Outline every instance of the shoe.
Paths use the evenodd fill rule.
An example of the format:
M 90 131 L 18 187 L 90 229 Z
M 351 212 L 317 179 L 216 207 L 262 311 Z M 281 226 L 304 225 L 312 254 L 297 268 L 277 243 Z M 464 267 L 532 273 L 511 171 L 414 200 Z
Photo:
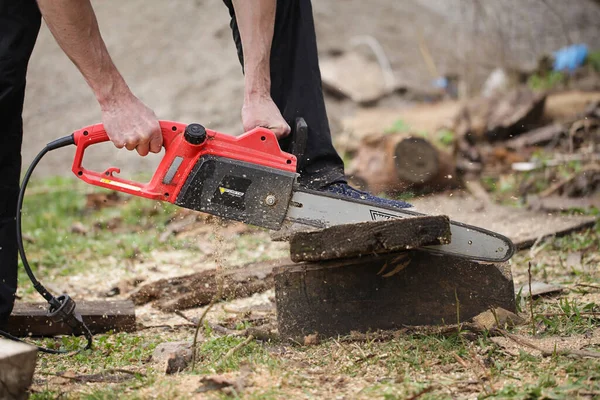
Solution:
M 335 182 L 324 187 L 321 191 L 355 199 L 363 200 L 370 203 L 384 207 L 401 209 L 413 207 L 412 205 L 406 202 L 399 200 L 387 199 L 375 196 L 367 192 L 361 191 L 352 187 L 344 182 Z

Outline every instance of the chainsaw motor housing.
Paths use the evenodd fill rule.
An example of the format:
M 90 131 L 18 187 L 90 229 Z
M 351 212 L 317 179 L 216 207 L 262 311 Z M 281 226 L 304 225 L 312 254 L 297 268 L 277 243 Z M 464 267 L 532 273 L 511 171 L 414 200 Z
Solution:
M 285 219 L 297 174 L 286 171 L 232 159 L 211 155 L 207 155 L 199 158 L 195 166 L 188 176 L 174 203 L 179 206 L 270 229 L 279 229 Z

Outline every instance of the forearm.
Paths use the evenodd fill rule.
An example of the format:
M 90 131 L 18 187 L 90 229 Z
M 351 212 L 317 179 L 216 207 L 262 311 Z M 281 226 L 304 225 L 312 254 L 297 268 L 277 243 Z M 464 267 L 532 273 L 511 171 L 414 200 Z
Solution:
M 233 0 L 237 23 L 240 33 L 244 55 L 245 91 L 245 98 L 256 96 L 270 97 L 271 82 L 270 77 L 270 55 L 274 29 L 276 6 L 276 0 Z
M 96 17 L 91 4 L 89 0 L 38 0 L 39 7 L 46 23 L 59 45 L 77 67 L 93 91 L 102 108 L 108 107 L 110 103 L 120 98 L 133 96 L 114 64 L 108 52 L 100 33 Z

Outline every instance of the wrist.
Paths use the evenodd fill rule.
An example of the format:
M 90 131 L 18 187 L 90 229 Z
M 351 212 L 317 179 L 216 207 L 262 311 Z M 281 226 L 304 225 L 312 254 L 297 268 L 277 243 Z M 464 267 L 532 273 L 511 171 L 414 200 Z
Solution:
M 267 73 L 262 73 L 254 74 L 256 73 L 247 72 L 245 76 L 244 99 L 247 102 L 257 100 L 271 99 L 270 90 L 271 92 L 271 86 L 270 75 Z
M 125 101 L 128 101 L 134 97 L 128 86 L 120 75 L 118 75 L 106 80 L 102 82 L 102 85 L 92 88 L 102 111 L 112 108 Z

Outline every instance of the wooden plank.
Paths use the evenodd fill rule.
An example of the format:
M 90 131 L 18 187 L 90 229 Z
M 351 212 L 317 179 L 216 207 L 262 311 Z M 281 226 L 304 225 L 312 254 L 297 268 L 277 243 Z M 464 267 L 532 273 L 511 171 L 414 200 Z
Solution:
M 28 389 L 31 385 L 36 363 L 37 348 L 33 346 L 9 340 L 0 339 L 0 399 L 26 399 L 29 398 Z
M 499 307 L 515 312 L 514 286 L 509 264 L 487 264 L 449 256 L 438 256 L 419 251 L 410 252 L 318 263 L 298 264 L 274 268 L 274 275 L 279 331 L 283 339 L 301 340 L 305 335 L 317 333 L 321 336 L 347 335 L 352 331 L 366 332 L 381 329 L 397 329 L 407 325 L 435 325 L 467 320 L 490 308 Z M 396 271 L 390 276 L 385 275 L 390 271 Z M 406 255 L 410 261 L 406 266 Z
M 126 300 L 118 301 L 76 301 L 76 309 L 81 315 L 85 323 L 93 334 L 104 333 L 111 330 L 125 332 L 131 332 L 136 330 L 135 308 L 133 302 Z M 71 328 L 63 323 L 54 323 L 47 317 L 48 303 L 29 303 L 17 302 L 5 328 L 6 331 L 16 336 L 50 336 L 73 333 Z M 83 332 L 74 332 L 78 335 Z
M 450 224 L 447 216 L 424 216 L 418 217 L 335 226 L 318 231 L 306 232 L 297 232 L 290 237 L 290 245 L 291 259 L 295 262 L 328 260 L 402 251 L 428 245 L 445 244 L 450 243 Z
M 272 270 L 274 266 L 289 263 L 289 259 L 275 260 L 247 264 L 238 268 L 225 270 L 222 275 L 218 277 L 217 270 L 211 269 L 180 277 L 164 279 L 146 284 L 129 297 L 137 305 L 153 302 L 154 306 L 164 311 L 172 312 L 189 308 L 202 306 L 208 304 L 217 293 L 218 288 L 217 279 L 223 278 L 223 287 L 222 298 L 231 300 L 236 298 L 247 297 L 255 293 L 263 292 L 273 287 Z

